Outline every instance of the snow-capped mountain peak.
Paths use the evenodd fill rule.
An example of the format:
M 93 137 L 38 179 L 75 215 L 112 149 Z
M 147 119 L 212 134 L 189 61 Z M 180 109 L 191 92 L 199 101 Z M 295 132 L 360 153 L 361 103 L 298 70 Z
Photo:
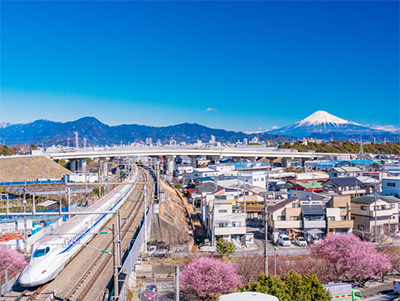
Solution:
M 296 126 L 318 125 L 323 124 L 333 124 L 337 125 L 348 124 L 358 125 L 358 124 L 351 121 L 348 121 L 328 113 L 328 112 L 319 110 L 321 111 L 317 111 L 311 115 L 304 119 L 296 123 Z

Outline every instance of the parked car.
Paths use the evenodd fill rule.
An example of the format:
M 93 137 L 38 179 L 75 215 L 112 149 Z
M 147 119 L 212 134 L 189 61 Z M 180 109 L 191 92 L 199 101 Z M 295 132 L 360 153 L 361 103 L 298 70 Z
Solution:
M 154 284 L 150 284 L 146 286 L 144 294 L 144 300 L 147 301 L 153 301 L 157 300 L 158 294 L 158 290 L 156 285 Z
M 304 247 L 302 246 L 306 246 L 308 245 L 307 242 L 304 237 L 298 237 L 295 239 L 295 243 L 299 246 Z
M 282 234 L 279 236 L 278 243 L 279 245 L 284 246 L 289 246 L 287 247 L 291 246 L 291 244 L 290 240 L 288 236 L 284 234 Z

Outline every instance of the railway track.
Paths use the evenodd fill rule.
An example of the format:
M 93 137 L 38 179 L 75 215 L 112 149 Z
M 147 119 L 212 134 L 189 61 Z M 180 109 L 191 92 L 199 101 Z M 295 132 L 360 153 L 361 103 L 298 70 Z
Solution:
M 56 299 L 61 300 L 92 300 L 88 296 L 89 292 L 104 275 L 107 270 L 112 273 L 112 256 L 99 251 L 93 252 L 93 249 L 83 248 L 66 266 L 62 272 L 53 281 L 42 286 L 34 290 L 19 288 L 19 292 L 15 292 L 6 298 L 2 297 L 0 301 L 16 300 L 23 301 L 40 300 L 47 301 Z M 143 200 L 143 191 L 145 186 L 148 182 L 148 177 L 147 172 L 142 169 L 138 169 L 140 173 L 135 190 L 120 209 L 121 219 L 121 241 L 122 255 L 124 252 L 124 246 L 129 244 L 128 232 L 136 232 L 130 229 L 140 222 L 141 218 L 140 212 L 143 212 L 143 203 L 137 200 Z M 68 270 L 77 271 L 74 266 L 79 266 L 79 261 L 84 260 L 93 262 L 77 277 L 74 275 L 68 276 Z M 102 238 L 101 248 L 111 253 L 113 238 L 108 237 L 106 241 Z M 109 229 L 112 224 L 117 222 L 114 216 L 103 228 Z M 63 278 L 71 278 L 75 279 L 73 286 L 70 281 L 63 286 Z M 87 244 L 89 245 L 100 235 L 97 235 Z M 106 276 L 108 285 L 110 277 Z M 111 266 L 111 270 L 107 268 Z

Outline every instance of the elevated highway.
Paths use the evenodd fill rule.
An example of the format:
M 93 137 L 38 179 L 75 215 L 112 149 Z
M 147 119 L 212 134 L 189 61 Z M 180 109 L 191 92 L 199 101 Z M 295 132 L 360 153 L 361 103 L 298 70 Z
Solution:
M 110 148 L 94 149 L 80 150 L 73 152 L 45 153 L 45 156 L 55 160 L 60 159 L 82 159 L 92 157 L 108 157 L 131 156 L 148 156 L 152 157 L 171 156 L 180 156 L 185 155 L 191 157 L 204 155 L 214 157 L 260 157 L 275 158 L 279 157 L 286 158 L 299 158 L 310 159 L 316 156 L 316 154 L 311 152 L 298 152 L 298 150 L 270 148 L 170 148 L 166 147 L 148 148 L 142 148 L 138 147 L 126 148 Z

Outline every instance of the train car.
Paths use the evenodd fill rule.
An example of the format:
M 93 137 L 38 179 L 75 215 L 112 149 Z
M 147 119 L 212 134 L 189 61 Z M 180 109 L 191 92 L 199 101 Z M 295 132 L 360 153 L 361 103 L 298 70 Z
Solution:
M 82 247 L 86 243 L 91 240 L 94 236 L 112 216 L 112 214 L 97 214 L 93 215 L 77 215 L 65 222 L 51 233 L 38 241 L 33 246 L 31 259 L 28 265 L 20 275 L 19 282 L 23 287 L 35 287 L 46 283 L 54 279 L 60 272 L 68 262 Z M 132 184 L 120 185 L 114 189 L 100 200 L 84 210 L 88 212 L 107 211 L 115 211 L 120 207 L 133 191 L 137 177 L 137 172 L 132 179 Z

